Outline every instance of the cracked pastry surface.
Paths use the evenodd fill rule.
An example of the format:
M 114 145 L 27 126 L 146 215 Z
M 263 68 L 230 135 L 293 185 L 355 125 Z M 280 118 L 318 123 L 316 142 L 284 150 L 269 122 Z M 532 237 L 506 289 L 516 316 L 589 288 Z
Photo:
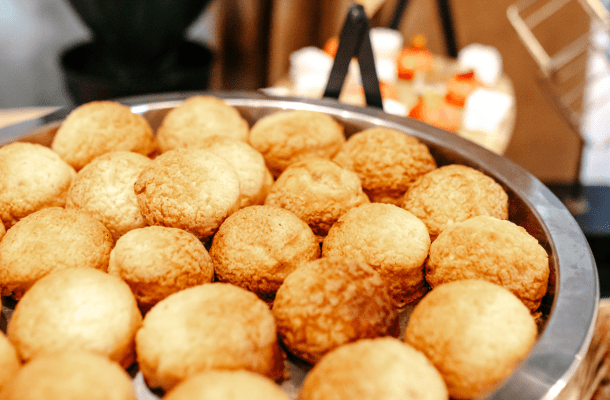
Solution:
M 66 118 L 55 135 L 51 147 L 64 160 L 78 171 L 96 157 L 111 151 L 130 151 L 146 155 L 151 154 L 156 148 L 156 144 L 152 129 L 146 120 L 138 114 L 133 113 L 129 107 L 113 101 L 93 101 L 82 105 L 73 110 Z
M 277 325 L 278 334 L 285 346 L 296 356 L 311 363 L 316 363 L 328 352 L 342 345 L 364 338 L 370 338 L 389 335 L 398 335 L 397 311 L 385 282 L 376 271 L 363 262 L 344 258 L 322 258 L 303 265 L 287 276 L 277 293 L 272 309 Z
M 74 169 L 59 157 L 57 153 L 45 146 L 29 143 L 14 142 L 0 148 L 0 219 L 6 229 L 10 228 L 22 218 L 45 207 L 64 207 L 69 188 L 76 173 Z

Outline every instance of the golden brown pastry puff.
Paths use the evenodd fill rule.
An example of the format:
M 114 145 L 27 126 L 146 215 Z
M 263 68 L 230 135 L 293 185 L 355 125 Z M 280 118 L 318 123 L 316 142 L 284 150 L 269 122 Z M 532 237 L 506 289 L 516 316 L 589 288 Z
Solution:
M 142 317 L 135 299 L 128 285 L 119 278 L 92 268 L 68 268 L 53 272 L 42 278 L 31 287 L 17 304 L 7 327 L 7 336 L 15 346 L 21 360 L 26 362 L 43 355 L 67 351 L 91 351 L 105 356 L 126 368 L 132 364 L 135 359 L 134 335 L 141 325 Z
M 216 276 L 219 281 L 231 283 L 254 292 L 265 301 L 272 301 L 278 288 L 288 274 L 304 263 L 318 258 L 320 254 L 319 241 L 306 223 L 289 211 L 278 207 L 264 205 L 242 208 L 225 220 L 214 237 L 210 250 Z
M 42 208 L 56 206 L 61 207 L 65 205 L 67 193 L 76 171 L 49 148 L 38 144 L 16 142 L 0 148 L 0 219 L 7 230 L 22 218 Z
M 413 310 L 406 328 L 405 341 L 426 355 L 443 376 L 452 399 L 467 399 L 484 397 L 494 390 L 497 385 L 511 374 L 520 361 L 524 359 L 536 340 L 537 327 L 533 317 L 520 300 L 509 291 L 501 286 L 482 280 L 464 280 L 443 284 L 430 291 Z
M 68 210 L 58 207 L 49 207 L 36 212 L 22 219 L 8 231 L 0 244 L 0 290 L 3 296 L 12 296 L 18 300 L 28 288 L 39 279 L 52 271 L 73 267 L 79 268 L 84 267 L 106 271 L 108 264 L 111 250 L 114 244 L 110 233 L 102 223 L 81 210 Z
M 322 250 L 323 257 L 344 257 L 364 261 L 378 271 L 389 287 L 391 293 L 399 307 L 417 302 L 427 290 L 423 266 L 429 250 L 430 240 L 427 230 L 423 222 L 409 212 L 394 205 L 381 203 L 370 203 L 349 210 L 333 225 L 323 243 Z
M 313 368 L 306 377 L 299 395 L 298 400 L 350 400 L 361 399 L 394 400 L 414 399 L 423 400 L 449 400 L 447 388 L 440 374 L 425 356 L 419 351 L 395 338 L 385 337 L 386 338 L 362 339 L 335 349 L 322 358 Z
M 289 400 L 289 398 L 274 381 L 262 375 L 244 370 L 238 370 L 234 371 L 207 371 L 196 374 L 182 382 L 164 396 L 164 400 L 278 400 Z
M 342 168 L 330 160 L 318 158 L 311 158 L 292 164 L 281 174 L 273 185 L 266 199 L 265 204 L 284 208 L 292 212 L 307 223 L 312 229 L 316 235 L 325 236 L 332 225 L 336 222 L 339 217 L 352 208 L 369 202 L 368 197 L 364 193 L 358 176 L 351 171 Z
M 100 355 L 87 352 L 69 352 L 42 356 L 26 364 L 19 372 L 0 395 L 3 400 L 77 400 L 88 399 L 111 400 L 136 400 L 136 394 L 129 375 L 116 363 Z
M 52 148 L 64 160 L 78 171 L 96 157 L 111 151 L 131 151 L 145 155 L 151 154 L 156 148 L 155 140 L 152 129 L 146 120 L 141 116 L 132 112 L 130 108 L 117 102 L 104 100 L 89 102 L 78 107 L 71 112 L 59 128 L 52 142 Z
M 502 219 L 508 219 L 508 195 L 500 185 L 492 178 L 473 168 L 455 164 L 441 167 L 422 176 L 410 186 L 404 197 L 401 206 L 415 215 L 425 223 L 433 240 L 444 230 L 456 223 L 478 215 L 487 215 Z
M 201 148 L 202 139 L 212 136 L 223 136 L 233 138 L 238 140 L 247 141 L 249 129 L 249 125 L 236 108 L 228 104 L 224 100 L 211 96 L 191 96 L 181 104 L 169 112 L 164 118 L 157 132 L 157 138 L 161 152 L 165 152 L 169 150 L 183 148 Z
M 372 128 L 357 133 L 351 136 L 332 160 L 342 167 L 355 172 L 361 180 L 364 191 L 373 202 L 379 202 L 390 203 L 398 205 L 409 185 L 419 176 L 436 168 L 436 163 L 427 146 L 414 137 L 409 136 L 401 132 L 386 128 Z
M 446 282 L 464 279 L 482 279 L 504 286 L 520 299 L 533 312 L 538 309 L 547 290 L 550 271 L 547 252 L 524 228 L 512 222 L 486 216 L 478 216 L 456 224 L 445 230 L 431 245 L 429 257 L 426 263 L 426 279 L 433 288 Z
M 110 255 L 108 273 L 119 277 L 129 284 L 137 300 L 141 310 L 146 311 L 159 301 L 171 294 L 185 288 L 213 281 L 214 275 L 212 261 L 203 244 L 193 235 L 181 229 L 157 226 L 150 226 L 130 231 L 118 240 Z
M 141 171 L 153 161 L 138 153 L 123 151 L 107 153 L 96 158 L 78 172 L 69 190 L 65 208 L 76 208 L 87 212 L 106 226 L 111 233 L 115 241 L 130 230 L 146 226 L 146 222 L 139 209 L 133 186 Z
M 324 113 L 302 110 L 280 111 L 262 118 L 255 123 L 250 131 L 249 140 L 250 144 L 263 155 L 269 169 L 274 177 L 278 177 L 287 166 L 297 161 L 315 156 L 329 159 L 334 156 L 345 141 L 343 127 L 330 116 Z
M 285 346 L 295 355 L 311 363 L 315 363 L 328 352 L 342 345 L 359 339 L 390 335 L 398 336 L 398 327 L 397 312 L 386 284 L 376 271 L 363 262 L 342 258 L 322 258 L 305 264 L 287 276 L 277 293 L 272 310 L 277 324 L 278 334 Z
M 149 225 L 158 225 L 179 228 L 195 234 L 199 239 L 206 239 L 214 234 L 224 219 L 239 208 L 240 182 L 236 171 L 228 161 L 208 151 L 199 149 L 179 149 L 169 151 L 157 157 L 152 164 L 144 168 L 136 181 L 134 188 L 140 210 Z
M 275 321 L 267 304 L 247 290 L 225 283 L 209 283 L 185 289 L 169 296 L 155 305 L 145 316 L 142 328 L 137 332 L 136 341 L 139 367 L 148 386 L 168 391 L 180 382 L 196 373 L 209 370 L 238 370 L 243 369 L 262 374 L 274 380 L 278 380 L 284 377 L 284 355 L 278 343 Z
M 21 363 L 17 355 L 15 348 L 2 331 L 0 331 L 0 398 L 4 398 L 1 396 L 3 388 L 10 383 L 18 372 L 21 366 Z
M 240 207 L 263 204 L 269 190 L 274 181 L 273 177 L 267 168 L 264 159 L 261 154 L 244 141 L 226 137 L 218 136 L 212 136 L 202 140 L 200 147 L 226 159 L 235 169 L 238 175 L 240 182 Z

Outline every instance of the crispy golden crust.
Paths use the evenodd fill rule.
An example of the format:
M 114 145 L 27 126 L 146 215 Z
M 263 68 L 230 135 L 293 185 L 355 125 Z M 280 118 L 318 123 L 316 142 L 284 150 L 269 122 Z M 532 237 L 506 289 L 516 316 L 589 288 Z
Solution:
M 76 173 L 74 169 L 49 148 L 36 144 L 15 142 L 0 148 L 0 219 L 7 229 L 11 227 L 22 218 L 43 208 L 56 206 L 64 207 L 69 187 Z
M 354 173 L 340 167 L 335 163 L 326 159 L 312 158 L 292 164 L 281 174 L 273 185 L 266 199 L 265 204 L 284 208 L 292 212 L 308 224 L 316 235 L 325 236 L 332 225 L 336 222 L 338 218 L 350 209 L 363 204 L 369 203 L 369 199 L 364 193 L 358 176 Z
M 483 279 L 504 286 L 519 298 L 533 312 L 538 308 L 547 290 L 548 280 L 550 271 L 547 252 L 524 228 L 511 222 L 485 216 L 478 216 L 454 225 L 443 232 L 432 244 L 426 266 L 426 278 L 431 287 L 435 287 L 443 283 L 463 279 Z
M 85 211 L 105 225 L 112 235 L 115 241 L 130 230 L 146 226 L 147 224 L 139 209 L 136 196 L 133 187 L 138 176 L 145 167 L 151 164 L 152 160 L 138 153 L 123 151 L 107 153 L 96 158 L 78 172 L 69 190 L 66 203 L 66 209 L 75 208 Z
M 187 379 L 179 384 L 164 397 L 165 400 L 281 400 L 289 400 L 289 398 L 281 389 L 277 384 L 265 376 L 244 370 L 237 371 L 207 371 L 199 373 Z
M 271 301 L 286 276 L 305 262 L 311 261 L 318 258 L 320 254 L 319 242 L 308 225 L 290 211 L 277 207 L 263 205 L 246 207 L 238 211 L 225 220 L 214 237 L 210 251 L 217 279 L 223 282 L 228 282 L 254 292 L 265 301 Z
M 151 154 L 156 148 L 153 132 L 147 121 L 141 116 L 132 112 L 129 107 L 113 101 L 94 101 L 80 106 L 70 113 L 57 131 L 52 144 L 52 148 L 64 160 L 78 171 L 96 157 L 111 151 L 130 151 L 146 155 Z
M 145 311 L 164 298 L 173 293 L 186 288 L 213 281 L 214 273 L 211 259 L 203 244 L 193 235 L 181 229 L 156 226 L 150 226 L 130 231 L 119 239 L 111 253 L 108 269 L 108 273 L 119 277 L 127 282 L 135 296 L 141 309 Z
M 117 363 L 113 362 L 102 356 L 93 353 L 83 352 L 75 352 L 45 356 L 33 360 L 24 366 L 0 397 L 4 400 L 39 400 L 43 398 L 49 400 L 79 400 L 89 398 L 93 398 L 101 400 L 136 400 L 136 394 L 132 385 L 130 377 Z
M 327 354 L 307 375 L 298 398 L 300 400 L 339 400 L 372 399 L 397 400 L 409 399 L 430 400 L 449 400 L 447 388 L 440 374 L 422 353 L 395 338 L 363 339 L 340 347 Z
M 259 205 L 263 203 L 273 183 L 273 177 L 267 168 L 264 159 L 261 154 L 247 143 L 240 140 L 218 136 L 212 136 L 202 140 L 200 147 L 226 159 L 235 169 L 238 175 L 240 183 L 240 208 L 252 205 Z
M 71 351 L 91 351 L 105 356 L 126 368 L 135 361 L 134 335 L 141 325 L 142 317 L 135 299 L 128 285 L 119 278 L 91 268 L 69 268 L 52 272 L 38 281 L 28 290 L 17 304 L 9 322 L 7 330 L 8 337 L 15 346 L 21 360 L 26 362 L 43 355 Z
M 67 210 L 57 207 L 49 207 L 33 213 L 21 220 L 7 232 L 0 244 L 0 288 L 3 296 L 13 295 L 17 300 L 38 280 L 52 271 L 67 268 L 92 268 L 106 271 L 111 250 L 114 243 L 108 230 L 98 221 L 85 212 L 77 210 Z
M 364 261 L 378 271 L 388 285 L 397 305 L 401 306 L 415 303 L 427 290 L 424 277 L 423 267 L 430 245 L 430 239 L 425 225 L 411 213 L 391 204 L 369 203 L 349 210 L 333 225 L 323 243 L 322 252 L 323 257 L 344 257 Z
M 201 148 L 202 139 L 212 136 L 223 136 L 243 141 L 247 141 L 249 130 L 249 126 L 246 120 L 242 118 L 238 110 L 221 99 L 210 96 L 194 96 L 187 99 L 177 107 L 171 110 L 165 117 L 157 132 L 157 138 L 161 152 L 182 148 Z
M 355 172 L 359 177 L 365 192 L 373 202 L 381 202 L 397 204 L 411 183 L 419 176 L 436 168 L 436 163 L 425 144 L 421 143 L 415 138 L 394 130 L 385 128 L 372 128 L 352 135 L 345 143 L 332 160 L 342 167 Z
M 275 322 L 267 304 L 250 292 L 233 285 L 224 283 L 210 283 L 189 288 L 173 294 L 158 303 L 147 313 L 142 328 L 137 332 L 136 341 L 139 366 L 148 385 L 153 388 L 161 388 L 167 392 L 180 382 L 196 373 L 209 370 L 233 370 L 244 369 L 265 375 L 274 380 L 278 380 L 284 377 L 283 354 L 278 344 Z
M 2 331 L 0 331 L 0 398 L 2 398 L 2 389 L 10 383 L 21 368 L 21 364 L 14 347 Z
M 509 376 L 520 361 L 525 358 L 529 350 L 536 340 L 537 327 L 528 309 L 512 293 L 500 286 L 481 280 L 463 280 L 440 285 L 427 294 L 414 309 L 406 328 L 405 341 L 425 354 L 440 372 L 446 382 L 451 398 L 460 399 L 480 398 L 488 394 L 505 378 Z
M 315 363 L 328 352 L 344 344 L 364 338 L 371 338 L 393 334 L 397 336 L 397 312 L 386 285 L 377 272 L 364 263 L 343 258 L 323 258 L 303 265 L 287 276 L 277 293 L 272 309 L 277 325 L 278 334 L 285 346 L 295 355 L 311 363 Z
M 490 177 L 472 168 L 461 165 L 447 165 L 432 171 L 418 178 L 409 188 L 404 197 L 401 206 L 415 215 L 425 223 L 433 240 L 444 230 L 456 223 L 478 215 L 486 215 L 506 220 L 508 216 L 508 196 L 504 189 Z
M 194 149 L 180 149 L 166 152 L 155 159 L 153 163 L 143 170 L 136 181 L 134 188 L 140 210 L 149 225 L 158 225 L 179 228 L 194 234 L 200 239 L 204 239 L 214 234 L 224 219 L 239 208 L 240 185 L 239 178 L 235 170 L 228 161 L 206 150 Z
M 250 144 L 263 155 L 269 169 L 274 177 L 278 177 L 288 165 L 301 160 L 315 156 L 329 159 L 334 156 L 345 141 L 345 137 L 343 133 L 343 127 L 328 115 L 310 111 L 298 110 L 278 112 L 262 118 L 255 123 L 250 132 L 249 139 Z

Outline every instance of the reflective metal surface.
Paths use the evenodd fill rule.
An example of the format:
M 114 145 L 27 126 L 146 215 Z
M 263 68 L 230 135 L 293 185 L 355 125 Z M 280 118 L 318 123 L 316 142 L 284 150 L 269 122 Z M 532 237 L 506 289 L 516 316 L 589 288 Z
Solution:
M 554 399 L 573 375 L 587 349 L 592 337 L 599 299 L 599 286 L 595 262 L 584 235 L 573 217 L 560 201 L 536 178 L 514 163 L 452 133 L 435 128 L 419 121 L 389 115 L 375 109 L 350 106 L 331 100 L 309 100 L 285 98 L 272 98 L 258 93 L 208 93 L 236 107 L 251 124 L 262 117 L 281 110 L 311 110 L 330 114 L 343 124 L 347 136 L 364 129 L 376 126 L 391 128 L 416 137 L 426 144 L 439 165 L 458 163 L 478 169 L 492 177 L 503 186 L 509 196 L 509 219 L 524 228 L 539 241 L 548 253 L 551 270 L 548 292 L 541 305 L 542 317 L 539 324 L 539 337 L 528 357 L 504 384 L 491 395 L 489 399 Z M 64 109 L 45 117 L 29 121 L 0 130 L 0 146 L 18 138 L 49 144 L 56 129 L 70 110 Z M 133 111 L 146 117 L 155 130 L 168 111 L 190 96 L 202 92 L 187 92 L 176 94 L 147 96 L 119 100 L 131 107 Z M 298 381 L 290 384 L 298 386 Z

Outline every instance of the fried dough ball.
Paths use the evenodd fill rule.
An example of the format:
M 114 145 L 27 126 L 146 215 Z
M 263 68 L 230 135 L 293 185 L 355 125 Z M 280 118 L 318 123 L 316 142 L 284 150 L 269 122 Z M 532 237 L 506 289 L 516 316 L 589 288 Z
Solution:
M 349 210 L 333 225 L 323 243 L 322 250 L 323 257 L 343 257 L 364 261 L 378 271 L 389 287 L 390 292 L 398 306 L 414 304 L 428 291 L 424 276 L 423 264 L 428 254 L 430 239 L 426 228 L 422 221 L 409 212 L 391 204 L 369 203 Z
M 180 383 L 163 398 L 167 400 L 280 400 L 289 400 L 289 398 L 280 388 L 275 382 L 265 376 L 244 370 L 236 371 L 207 371 L 196 374 Z
M 100 355 L 86 352 L 70 352 L 68 353 L 43 356 L 31 361 L 23 367 L 13 380 L 0 395 L 3 400 L 35 400 L 50 399 L 78 400 L 94 398 L 100 400 L 136 400 L 136 394 L 131 382 L 130 376 L 117 364 Z
M 236 171 L 228 161 L 206 150 L 194 149 L 180 149 L 166 152 L 156 158 L 152 164 L 144 168 L 136 181 L 134 188 L 140 210 L 149 225 L 158 225 L 179 228 L 194 234 L 200 239 L 205 239 L 214 234 L 224 219 L 239 208 L 240 182 Z
M 17 300 L 40 278 L 55 270 L 69 268 L 91 268 L 106 271 L 111 251 L 114 243 L 110 234 L 103 224 L 81 210 L 68 210 L 58 207 L 49 207 L 36 212 L 22 219 L 8 231 L 0 244 L 0 288 L 3 296 L 12 296 Z
M 21 360 L 26 362 L 44 355 L 72 351 L 89 351 L 105 356 L 127 368 L 135 361 L 134 337 L 141 324 L 142 318 L 135 299 L 128 285 L 119 278 L 93 268 L 69 268 L 52 272 L 38 281 L 28 290 L 17 304 L 8 324 L 7 331 L 8 337 L 15 346 Z
M 550 271 L 547 253 L 534 237 L 523 228 L 512 222 L 486 216 L 478 216 L 456 224 L 444 231 L 431 245 L 429 257 L 426 263 L 426 279 L 432 288 L 447 282 L 465 279 L 482 279 L 504 286 L 520 299 L 533 312 L 538 309 L 547 290 Z
M 201 148 L 202 139 L 212 136 L 223 136 L 243 141 L 247 141 L 249 130 L 249 125 L 236 108 L 228 104 L 224 100 L 211 96 L 191 96 L 180 105 L 170 111 L 164 118 L 157 132 L 157 138 L 161 152 L 182 148 Z
M 145 316 L 143 326 L 137 333 L 136 340 L 139 367 L 148 386 L 168 391 L 180 382 L 199 372 L 210 370 L 236 370 L 243 369 L 262 374 L 274 380 L 278 380 L 284 377 L 284 356 L 277 339 L 275 321 L 267 304 L 250 292 L 234 285 L 223 283 L 209 283 L 185 289 L 169 296 L 155 305 Z
M 342 345 L 359 339 L 390 335 L 398 336 L 398 326 L 397 311 L 385 283 L 378 273 L 365 263 L 343 258 L 323 258 L 303 265 L 287 276 L 277 293 L 272 310 L 277 326 L 278 334 L 285 346 L 296 356 L 311 363 L 315 363 L 328 352 Z
M 436 168 L 436 163 L 429 151 L 428 147 L 417 139 L 401 132 L 386 128 L 372 128 L 354 134 L 347 140 L 338 153 L 334 156 L 333 160 L 342 167 L 355 172 L 361 180 L 363 189 L 371 201 L 389 203 L 398 205 L 409 185 L 418 177 Z
M 273 177 L 267 168 L 264 159 L 261 154 L 247 143 L 243 141 L 226 137 L 216 136 L 212 136 L 202 140 L 200 147 L 226 159 L 235 169 L 239 177 L 240 185 L 240 208 L 252 205 L 262 205 L 274 181 Z
M 123 151 L 107 153 L 96 158 L 78 172 L 69 190 L 65 208 L 76 208 L 87 212 L 106 226 L 116 241 L 123 235 L 133 229 L 143 227 L 147 224 L 139 209 L 136 196 L 133 188 L 136 180 L 143 169 L 152 163 L 150 159 L 138 153 Z
M 214 237 L 210 249 L 210 255 L 213 261 L 217 279 L 222 282 L 227 282 L 247 289 L 255 293 L 262 299 L 269 302 L 273 300 L 275 293 L 287 275 L 304 263 L 316 259 L 320 256 L 320 248 L 318 240 L 308 225 L 288 210 L 277 207 L 263 205 L 261 206 L 252 206 L 241 209 L 225 220 Z
M 447 165 L 432 171 L 418 178 L 409 188 L 405 195 L 401 206 L 415 215 L 425 223 L 433 240 L 444 230 L 456 223 L 478 215 L 486 215 L 506 220 L 508 216 L 508 195 L 500 185 L 492 178 L 475 169 L 461 165 Z
M 132 230 L 119 239 L 111 253 L 108 269 L 109 274 L 118 276 L 130 286 L 142 311 L 146 312 L 155 304 L 164 298 L 173 293 L 186 288 L 213 281 L 214 275 L 212 261 L 203 244 L 193 235 L 181 229 L 157 226 L 151 226 Z
M 133 113 L 129 107 L 113 101 L 94 101 L 82 105 L 73 110 L 67 117 L 57 131 L 52 143 L 52 148 L 64 160 L 78 171 L 96 157 L 111 151 L 130 151 L 146 155 L 151 154 L 156 148 L 156 144 L 152 129 L 146 120 L 138 114 Z
M 312 158 L 292 164 L 281 174 L 273 185 L 266 199 L 265 204 L 284 208 L 292 212 L 308 224 L 316 235 L 325 236 L 332 225 L 336 222 L 339 217 L 352 208 L 369 202 L 368 198 L 364 193 L 358 176 L 354 173 L 340 167 L 335 163 L 326 159 Z
M 9 384 L 21 368 L 21 364 L 14 347 L 2 331 L 0 331 L 0 398 L 2 398 L 2 389 Z
M 361 399 L 394 400 L 412 399 L 427 400 L 449 400 L 447 388 L 440 374 L 425 356 L 419 351 L 395 338 L 385 337 L 386 338 L 362 339 L 335 349 L 322 358 L 313 368 L 306 377 L 299 395 L 298 400 L 346 400 Z
M 517 297 L 501 286 L 482 280 L 464 280 L 443 284 L 430 291 L 413 310 L 406 328 L 405 341 L 426 355 L 439 371 L 444 379 L 452 399 L 462 399 L 481 398 L 493 391 L 497 385 L 511 374 L 520 361 L 524 359 L 535 342 L 537 334 L 537 326 L 530 312 Z
M 0 219 L 6 229 L 10 228 L 21 219 L 34 212 L 47 207 L 64 207 L 68 190 L 76 173 L 74 169 L 59 157 L 59 155 L 47 147 L 38 144 L 15 142 L 0 148 Z
M 342 126 L 329 115 L 317 112 L 301 110 L 278 112 L 259 119 L 253 126 L 250 132 L 249 139 L 250 144 L 263 155 L 269 169 L 274 177 L 278 177 L 290 164 L 314 156 L 329 159 L 335 155 L 345 140 Z

